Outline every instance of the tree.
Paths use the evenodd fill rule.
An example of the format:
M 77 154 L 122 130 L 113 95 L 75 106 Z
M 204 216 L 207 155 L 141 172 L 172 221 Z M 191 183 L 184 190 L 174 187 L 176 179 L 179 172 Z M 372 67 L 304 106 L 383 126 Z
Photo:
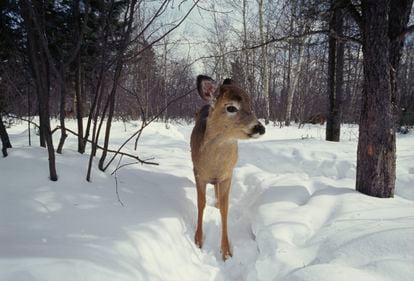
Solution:
M 122 35 L 122 39 L 118 47 L 115 71 L 110 94 L 108 97 L 107 103 L 109 104 L 109 108 L 108 117 L 106 124 L 106 128 L 104 141 L 104 145 L 101 157 L 99 163 L 99 167 L 103 172 L 108 166 L 104 167 L 106 157 L 108 148 L 112 121 L 115 108 L 116 95 L 118 84 L 124 64 L 124 53 L 127 49 L 130 38 L 132 32 L 133 24 L 135 9 L 135 5 L 137 4 L 137 0 L 132 0 L 127 4 L 128 6 L 125 15 L 124 26 Z
M 8 156 L 7 149 L 12 147 L 9 137 L 2 119 L 2 115 L 0 114 L 0 138 L 2 142 L 2 151 L 3 157 L 7 157 Z M 0 112 L 1 113 L 1 110 Z
M 268 62 L 267 45 L 265 44 L 266 40 L 264 29 L 264 15 L 263 0 L 257 0 L 258 2 L 259 23 L 260 43 L 262 44 L 261 49 L 261 57 L 262 67 L 261 71 L 262 75 L 263 99 L 264 99 L 264 116 L 266 126 L 269 122 L 270 115 L 269 102 L 269 75 Z
M 342 40 L 337 37 L 342 37 L 343 21 L 343 12 L 341 7 L 336 4 L 335 0 L 331 0 L 331 8 L 332 14 L 329 25 L 330 32 L 335 34 L 330 34 L 329 41 L 328 76 L 328 83 L 329 105 L 326 128 L 326 140 L 331 141 L 340 141 L 341 110 L 343 79 L 344 57 L 344 44 Z
M 50 93 L 50 75 L 49 62 L 44 39 L 45 29 L 44 23 L 41 19 L 44 11 L 40 2 L 33 3 L 27 0 L 21 1 L 21 8 L 27 35 L 28 48 L 27 50 L 30 62 L 32 72 L 35 82 L 39 105 L 40 133 L 44 138 L 47 147 L 49 158 L 49 169 L 50 179 L 55 182 L 58 179 L 56 169 L 55 158 L 55 154 L 50 123 L 49 101 Z
M 308 38 L 305 36 L 301 36 L 301 37 L 289 40 L 288 69 L 287 80 L 285 121 L 285 126 L 290 126 L 292 118 L 292 112 L 294 97 L 298 87 L 299 83 L 300 75 L 302 71 L 303 64 L 303 60 L 306 42 Z M 310 22 L 309 18 L 303 18 L 299 17 L 299 14 L 304 12 L 302 7 L 299 4 L 300 0 L 296 3 L 292 3 L 291 9 L 291 13 L 289 21 L 289 33 L 292 34 L 297 33 L 301 34 L 302 33 L 306 34 L 310 28 Z M 297 50 L 297 61 L 295 69 L 292 67 L 293 63 L 293 53 L 296 46 Z
M 393 197 L 395 188 L 396 153 L 395 116 L 397 93 L 396 73 L 398 69 L 403 43 L 401 36 L 407 27 L 408 19 L 413 0 L 399 0 L 395 1 L 383 0 L 376 1 L 372 0 L 362 0 L 361 5 L 361 15 L 351 1 L 347 1 L 347 7 L 358 25 L 362 34 L 364 77 L 361 115 L 360 119 L 357 158 L 357 170 L 356 189 L 365 194 L 378 197 Z

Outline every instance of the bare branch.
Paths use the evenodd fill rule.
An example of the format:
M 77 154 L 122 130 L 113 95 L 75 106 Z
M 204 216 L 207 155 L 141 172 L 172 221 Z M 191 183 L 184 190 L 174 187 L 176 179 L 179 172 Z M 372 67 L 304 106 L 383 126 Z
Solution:
M 196 0 L 192 6 L 185 15 L 177 24 L 162 35 L 136 53 L 137 54 L 132 55 L 131 58 L 135 58 L 145 51 L 146 50 L 150 48 L 155 44 L 160 41 L 167 36 L 176 29 L 186 20 L 189 15 L 197 5 L 200 0 Z
M 155 115 L 147 122 L 143 122 L 140 129 L 130 136 L 118 149 L 113 156 L 108 162 L 104 168 L 105 171 L 108 167 L 113 161 L 120 150 L 132 139 L 136 136 L 142 133 L 143 130 L 154 121 L 161 116 L 166 109 L 172 104 L 183 98 L 192 92 L 196 90 L 196 88 L 193 88 L 184 94 L 175 98 L 171 100 Z M 142 161 L 142 160 L 137 159 L 137 160 Z
M 159 163 L 154 162 L 150 162 L 147 160 L 151 160 L 152 159 L 143 160 L 138 157 L 138 156 L 123 152 L 119 151 L 121 150 L 116 151 L 108 149 L 107 151 L 113 153 L 132 158 L 138 161 L 138 163 L 152 165 L 159 165 Z M 6 116 L 24 121 L 28 122 L 38 128 L 41 127 L 36 123 L 31 120 L 15 115 L 9 113 L 5 113 Z M 58 126 L 51 130 L 51 134 L 52 134 L 61 129 L 60 126 Z M 66 128 L 66 132 L 67 131 L 76 136 L 78 136 L 78 134 L 70 129 Z M 96 143 L 96 147 L 102 150 L 104 148 L 97 144 Z M 88 139 L 86 139 L 87 142 L 92 143 L 92 141 Z
M 129 157 L 134 159 L 138 161 L 142 164 L 155 165 L 159 165 L 159 163 L 154 162 L 150 162 L 147 160 L 143 160 L 138 157 L 138 156 L 123 152 L 122 152 L 119 150 L 116 151 L 114 150 L 107 149 L 107 152 L 114 153 L 116 154 L 114 155 L 121 155 Z M 66 128 L 67 131 L 76 136 L 78 136 L 79 135 L 75 132 L 71 130 Z M 97 144 L 96 143 L 96 147 L 102 150 L 104 149 L 103 147 Z M 86 140 L 91 143 L 93 142 L 91 140 Z M 60 129 L 59 125 L 58 127 L 57 125 L 56 129 Z
M 119 170 L 120 164 L 122 160 L 122 156 L 121 156 L 118 162 L 117 167 L 111 175 L 115 174 L 114 175 L 116 187 L 116 193 L 118 201 L 121 205 L 123 208 L 124 206 L 124 205 L 121 199 L 120 198 L 118 188 L 118 184 L 117 171 Z
M 157 18 L 163 13 L 164 13 L 166 5 L 170 0 L 164 0 L 164 1 L 154 15 L 151 19 L 141 31 L 134 39 L 132 39 L 130 43 L 134 42 L 140 38 L 144 33 L 151 25 L 155 20 Z

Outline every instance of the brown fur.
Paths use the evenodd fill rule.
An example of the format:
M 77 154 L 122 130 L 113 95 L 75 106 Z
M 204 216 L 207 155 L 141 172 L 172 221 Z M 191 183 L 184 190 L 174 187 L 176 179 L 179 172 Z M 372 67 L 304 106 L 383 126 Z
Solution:
M 221 85 L 217 90 L 215 94 L 217 96 L 214 105 L 207 105 L 203 107 L 197 117 L 196 123 L 191 136 L 191 152 L 197 189 L 198 217 L 197 229 L 195 236 L 195 242 L 201 249 L 203 242 L 202 220 L 206 201 L 206 185 L 209 183 L 214 185 L 217 202 L 217 205 L 220 209 L 222 221 L 222 231 L 221 252 L 224 259 L 232 255 L 229 244 L 227 232 L 227 223 L 228 201 L 233 170 L 238 158 L 238 139 L 246 139 L 251 137 L 253 128 L 252 124 L 259 124 L 251 106 L 250 98 L 243 90 L 236 86 L 232 85 Z M 235 102 L 240 105 L 237 115 L 229 116 L 226 108 L 231 102 Z M 207 85 L 205 88 L 209 89 Z

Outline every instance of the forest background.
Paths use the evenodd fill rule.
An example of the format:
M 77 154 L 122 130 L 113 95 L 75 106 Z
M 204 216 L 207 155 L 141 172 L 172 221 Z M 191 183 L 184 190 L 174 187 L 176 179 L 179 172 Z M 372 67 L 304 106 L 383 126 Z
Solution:
M 220 81 L 229 76 L 251 95 L 255 112 L 268 124 L 284 126 L 327 122 L 326 140 L 340 141 L 340 123 L 356 123 L 360 124 L 358 148 L 356 188 L 361 192 L 380 197 L 393 197 L 395 185 L 395 133 L 403 125 L 412 125 L 414 121 L 414 47 L 412 11 L 413 0 L 380 1 L 323 0 L 269 1 L 260 0 L 174 1 L 115 0 L 97 1 L 90 0 L 34 1 L 24 0 L 20 1 L 3 1 L 0 7 L 1 19 L 0 62 L 0 131 L 2 138 L 4 156 L 12 145 L 7 135 L 6 127 L 17 118 L 35 124 L 41 143 L 48 150 L 50 180 L 58 180 L 54 152 L 62 153 L 68 133 L 78 136 L 78 151 L 83 154 L 90 142 L 91 148 L 87 180 L 89 180 L 93 158 L 100 150 L 99 167 L 104 172 L 119 154 L 133 158 L 142 163 L 155 164 L 138 156 L 122 152 L 122 145 L 116 152 L 109 149 L 112 120 L 141 120 L 141 127 L 127 141 L 135 138 L 136 143 L 143 129 L 154 120 L 181 120 L 192 121 L 200 105 L 199 97 L 195 94 L 195 75 L 202 73 L 207 74 Z M 77 118 L 77 131 L 68 130 L 65 125 L 66 118 Z M 50 125 L 50 118 L 58 118 L 61 124 L 53 129 Z M 52 134 L 61 134 L 58 144 L 53 143 Z M 32 122 L 33 116 L 39 116 L 39 124 Z

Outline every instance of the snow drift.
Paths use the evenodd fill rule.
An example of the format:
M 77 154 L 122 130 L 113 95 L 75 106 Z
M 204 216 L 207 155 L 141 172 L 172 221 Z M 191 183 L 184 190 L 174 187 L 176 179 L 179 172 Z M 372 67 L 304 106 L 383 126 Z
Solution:
M 9 131 L 14 148 L 10 150 L 9 157 L 0 159 L 0 280 L 26 281 L 125 280 L 231 280 L 340 281 L 345 280 L 414 281 L 414 134 L 399 136 L 397 142 L 397 185 L 395 198 L 389 199 L 372 198 L 358 193 L 354 190 L 357 135 L 357 127 L 343 126 L 341 143 L 331 143 L 323 140 L 324 130 L 323 126 L 306 126 L 300 129 L 268 126 L 262 139 L 240 143 L 240 159 L 234 172 L 229 213 L 229 234 L 234 256 L 223 263 L 219 250 L 220 236 L 220 215 L 214 204 L 214 191 L 208 187 L 208 203 L 204 217 L 205 246 L 199 250 L 193 243 L 196 220 L 196 197 L 189 146 L 190 125 L 170 124 L 168 130 L 163 123 L 154 123 L 144 131 L 137 153 L 143 158 L 154 158 L 161 166 L 129 165 L 117 171 L 116 178 L 107 173 L 93 169 L 92 184 L 85 181 L 88 156 L 76 153 L 76 139 L 69 136 L 63 155 L 57 155 L 59 182 L 48 181 L 46 151 L 36 145 L 27 147 L 27 133 L 23 124 L 12 127 Z M 110 146 L 117 148 L 136 128 L 136 124 L 127 124 L 125 132 L 123 123 L 115 123 Z M 115 179 L 117 183 L 122 206 L 117 197 Z M 123 163 L 134 162 L 124 157 Z

